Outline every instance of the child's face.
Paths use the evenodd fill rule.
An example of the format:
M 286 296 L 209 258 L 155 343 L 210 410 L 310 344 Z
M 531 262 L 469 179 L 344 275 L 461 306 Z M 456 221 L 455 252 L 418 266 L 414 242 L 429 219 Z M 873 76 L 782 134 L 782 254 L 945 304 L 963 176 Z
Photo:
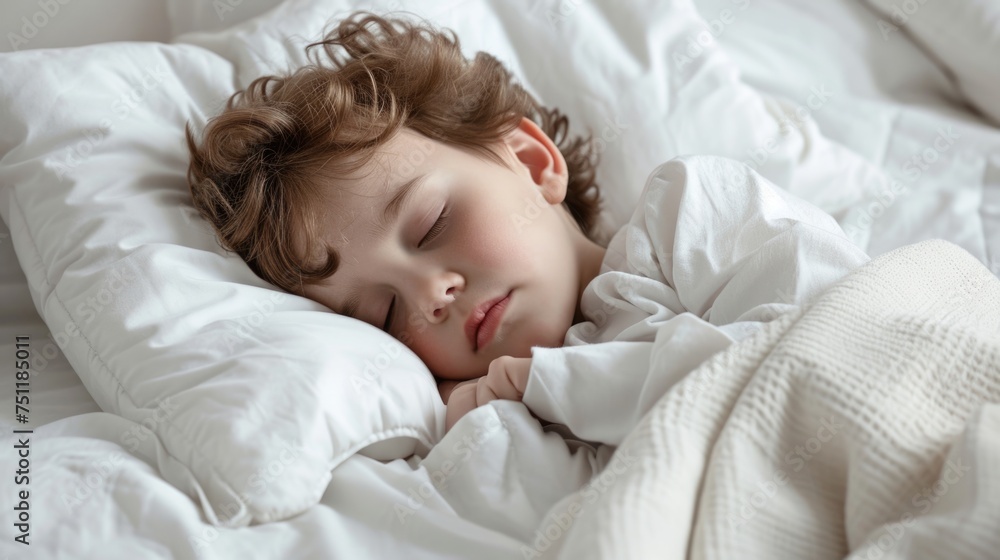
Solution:
M 469 379 L 486 374 L 490 362 L 499 356 L 530 357 L 531 346 L 559 347 L 578 312 L 579 296 L 600 265 L 604 250 L 584 237 L 563 207 L 567 175 L 565 162 L 554 143 L 532 122 L 527 119 L 505 139 L 503 154 L 515 165 L 516 172 L 405 129 L 382 148 L 371 165 L 348 179 L 328 186 L 329 197 L 320 209 L 321 236 L 341 255 L 338 270 L 321 284 L 304 287 L 305 295 L 345 315 L 351 295 L 357 295 L 355 317 L 382 329 L 393 304 L 388 332 L 409 346 L 436 375 L 448 379 Z M 480 347 L 467 337 L 466 324 L 476 306 L 510 294 L 496 334 Z M 376 225 L 402 184 L 426 174 L 426 179 L 418 182 L 382 235 Z

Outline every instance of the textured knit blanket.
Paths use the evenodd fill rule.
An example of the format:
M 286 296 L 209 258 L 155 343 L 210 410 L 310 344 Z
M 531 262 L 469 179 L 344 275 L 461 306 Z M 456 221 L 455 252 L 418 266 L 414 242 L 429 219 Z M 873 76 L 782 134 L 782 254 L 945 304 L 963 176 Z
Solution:
M 619 448 L 602 475 L 548 513 L 547 526 L 566 527 L 560 520 L 573 519 L 566 531 L 550 531 L 554 541 L 543 556 L 566 558 L 745 558 L 749 559 L 918 558 L 1000 558 L 1000 281 L 963 249 L 942 241 L 927 241 L 881 256 L 844 278 L 809 306 L 780 317 L 756 335 L 714 356 L 661 398 Z

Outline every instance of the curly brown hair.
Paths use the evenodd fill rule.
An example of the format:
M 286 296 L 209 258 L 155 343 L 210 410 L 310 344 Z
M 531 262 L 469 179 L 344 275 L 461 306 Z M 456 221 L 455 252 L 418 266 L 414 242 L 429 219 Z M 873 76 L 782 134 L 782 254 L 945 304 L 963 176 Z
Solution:
M 506 134 L 516 128 L 524 116 L 534 121 L 558 147 L 568 167 L 568 187 L 563 205 L 591 241 L 602 201 L 595 177 L 597 158 L 592 137 L 567 137 L 568 121 L 557 109 L 547 109 L 522 88 L 495 57 L 479 51 L 471 62 L 462 55 L 458 38 L 452 30 L 438 31 L 424 20 L 422 25 L 358 10 L 343 20 L 322 40 L 304 47 L 311 63 L 286 76 L 262 76 L 228 98 L 223 112 L 208 121 L 199 148 L 188 125 L 184 128 L 191 159 L 187 177 L 195 208 L 213 227 L 222 247 L 239 255 L 259 277 L 291 293 L 301 293 L 303 284 L 315 284 L 334 274 L 340 261 L 336 250 L 326 245 L 326 262 L 310 265 L 316 252 L 318 217 L 308 211 L 321 196 L 315 177 L 320 169 L 333 175 L 359 170 L 403 127 L 510 168 L 494 149 Z M 296 251 L 296 237 L 305 241 L 305 251 Z M 310 48 L 321 46 L 327 61 Z M 336 52 L 335 47 L 342 47 L 346 55 Z

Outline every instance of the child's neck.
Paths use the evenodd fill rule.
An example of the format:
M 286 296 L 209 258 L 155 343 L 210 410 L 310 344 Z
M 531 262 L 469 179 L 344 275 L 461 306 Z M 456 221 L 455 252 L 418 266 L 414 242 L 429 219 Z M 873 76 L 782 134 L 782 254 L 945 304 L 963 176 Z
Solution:
M 606 252 L 605 248 L 590 240 L 580 232 L 575 242 L 578 259 L 579 285 L 577 296 L 577 304 L 573 324 L 587 321 L 582 312 L 580 303 L 584 291 L 589 284 L 599 273 Z

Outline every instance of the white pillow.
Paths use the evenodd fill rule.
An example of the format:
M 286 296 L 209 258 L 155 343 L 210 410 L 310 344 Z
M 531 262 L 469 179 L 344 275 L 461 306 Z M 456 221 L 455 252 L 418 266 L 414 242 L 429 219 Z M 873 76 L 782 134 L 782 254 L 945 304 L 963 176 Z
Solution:
M 182 131 L 186 120 L 200 125 L 220 108 L 234 86 L 231 63 L 201 48 L 183 44 L 113 43 L 70 49 L 29 51 L 0 55 L 3 107 L 0 182 L 6 190 L 0 209 L 29 282 L 35 305 L 71 364 L 101 408 L 143 424 L 162 440 L 166 448 L 202 484 L 201 502 L 212 522 L 234 525 L 281 519 L 298 513 L 320 500 L 333 468 L 352 453 L 375 442 L 393 440 L 402 445 L 378 448 L 380 458 L 402 457 L 428 449 L 442 434 L 444 408 L 430 372 L 408 348 L 365 323 L 330 313 L 320 304 L 276 290 L 255 276 L 238 256 L 225 254 L 192 207 L 185 179 L 188 157 Z M 122 433 L 121 444 L 134 448 L 149 432 Z M 179 487 L 185 474 L 164 467 L 166 478 Z
M 445 412 L 428 369 L 407 348 L 374 327 L 329 313 L 319 304 L 280 292 L 256 277 L 237 256 L 225 254 L 192 207 L 184 176 L 189 162 L 182 129 L 189 119 L 197 130 L 222 109 L 226 97 L 262 74 L 288 71 L 306 60 L 301 46 L 319 38 L 328 21 L 358 8 L 407 8 L 456 31 L 468 56 L 482 49 L 499 57 L 545 104 L 558 107 L 571 118 L 572 132 L 593 131 L 602 160 L 597 176 L 609 205 L 602 228 L 605 237 L 629 219 L 648 173 L 662 161 L 686 153 L 707 153 L 745 160 L 752 150 L 767 150 L 757 169 L 770 180 L 833 207 L 843 202 L 845 190 L 828 188 L 837 178 L 809 170 L 811 161 L 834 161 L 839 153 L 816 137 L 812 121 L 782 127 L 781 107 L 742 84 L 735 66 L 714 44 L 683 60 L 704 24 L 688 0 L 638 6 L 561 3 L 555 7 L 510 0 L 471 2 L 422 9 L 419 4 L 311 1 L 286 4 L 224 32 L 189 34 L 174 44 L 119 43 L 1 55 L 0 184 L 6 191 L 0 210 L 32 289 L 34 303 L 95 400 L 104 409 L 143 424 L 161 439 L 172 457 L 159 461 L 164 477 L 182 488 L 192 474 L 198 481 L 196 492 L 210 522 L 229 526 L 277 520 L 298 514 L 320 500 L 332 468 L 358 449 L 385 460 L 422 452 L 440 438 Z M 148 432 L 122 434 L 122 443 L 133 448 Z

